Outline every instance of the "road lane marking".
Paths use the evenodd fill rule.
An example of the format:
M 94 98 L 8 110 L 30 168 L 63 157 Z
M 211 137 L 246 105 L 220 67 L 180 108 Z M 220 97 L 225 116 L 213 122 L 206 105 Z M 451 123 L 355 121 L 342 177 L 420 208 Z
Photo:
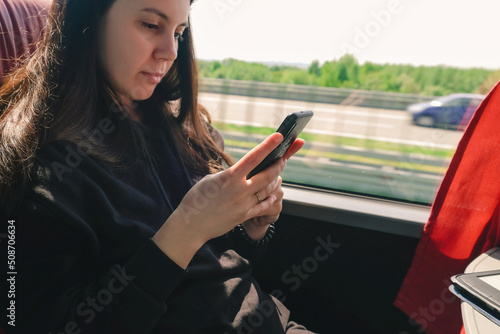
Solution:
M 398 115 L 390 113 L 385 113 L 369 112 L 346 109 L 350 106 L 344 106 L 340 109 L 336 108 L 332 108 L 316 107 L 312 109 L 317 112 L 321 112 L 333 114 L 344 114 L 368 117 L 374 117 L 390 119 L 395 120 L 409 120 L 409 115 Z M 267 107 L 279 107 L 296 110 L 297 109 L 305 110 L 307 109 L 311 109 L 311 106 L 302 105 L 273 103 L 268 102 L 256 101 L 241 100 L 232 98 L 221 99 L 221 98 L 205 96 L 200 98 L 201 102 L 202 100 L 209 101 L 218 102 L 223 101 L 228 102 L 233 104 L 237 104 L 244 105 L 250 103 L 256 106 Z
M 301 161 L 308 165 L 315 164 L 335 166 L 342 167 L 346 167 L 351 170 L 370 171 L 380 173 L 381 175 L 386 174 L 391 174 L 396 177 L 399 176 L 409 176 L 428 179 L 431 180 L 438 181 L 442 179 L 442 175 L 439 174 L 423 173 L 413 170 L 391 168 L 390 172 L 385 165 L 373 165 L 359 164 L 347 161 L 347 162 L 344 161 L 325 159 L 315 157 L 313 158 L 305 156 L 294 156 L 292 161 Z M 245 154 L 250 150 L 234 147 L 228 147 L 229 151 Z M 316 168 L 312 167 L 310 168 L 314 169 Z M 354 174 L 358 172 L 353 172 Z M 418 181 L 415 181 L 416 184 Z
M 362 134 L 358 134 L 342 132 L 319 130 L 306 129 L 304 132 L 315 134 L 319 134 L 335 136 L 352 138 L 366 140 L 371 140 L 382 141 L 399 144 L 404 144 L 416 146 L 439 148 L 440 149 L 455 149 L 457 145 L 445 144 L 441 144 L 433 142 L 428 141 L 414 140 L 408 140 L 404 139 L 383 137 L 373 136 L 367 136 Z M 255 127 L 269 127 L 269 124 L 257 123 L 249 123 L 245 121 L 231 120 L 227 120 L 214 119 L 214 121 L 228 124 L 239 125 L 247 125 Z
M 351 125 L 364 126 L 377 127 L 389 129 L 395 129 L 394 125 L 382 123 L 364 122 L 360 121 L 346 120 L 342 120 L 341 124 L 346 125 Z M 336 119 L 327 118 L 319 117 L 314 117 L 312 121 L 317 122 L 323 122 L 323 123 L 327 122 L 334 123 L 332 122 L 338 123 L 340 122 Z

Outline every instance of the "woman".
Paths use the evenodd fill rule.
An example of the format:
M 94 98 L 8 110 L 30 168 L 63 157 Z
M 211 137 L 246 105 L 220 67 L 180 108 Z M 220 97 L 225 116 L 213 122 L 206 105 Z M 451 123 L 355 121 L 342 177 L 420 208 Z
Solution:
M 276 333 L 308 332 L 289 320 L 289 312 L 274 298 L 264 293 L 252 277 L 249 259 L 260 253 L 274 231 L 270 226 L 279 216 L 283 194 L 279 175 L 289 157 L 304 144 L 298 139 L 285 157 L 266 170 L 247 180 L 246 175 L 281 141 L 281 135 L 274 134 L 232 166 L 224 170 L 222 163 L 231 165 L 230 158 L 222 151 L 220 135 L 209 125 L 208 114 L 197 103 L 196 67 L 189 24 L 190 0 L 55 0 L 44 37 L 34 54 L 23 67 L 8 77 L 1 88 L 0 153 L 1 192 L 7 221 L 15 226 L 16 254 L 16 331 L 22 333 Z

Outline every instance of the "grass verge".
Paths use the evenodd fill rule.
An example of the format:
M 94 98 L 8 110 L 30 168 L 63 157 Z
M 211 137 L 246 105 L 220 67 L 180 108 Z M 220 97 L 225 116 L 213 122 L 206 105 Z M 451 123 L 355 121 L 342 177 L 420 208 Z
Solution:
M 304 132 L 299 136 L 308 142 L 319 142 L 343 146 L 347 146 L 377 150 L 390 151 L 405 154 L 416 154 L 436 157 L 441 158 L 448 158 L 452 157 L 455 151 L 454 149 L 440 149 L 433 147 L 428 147 L 420 145 L 416 145 L 400 144 L 374 140 L 368 139 L 360 139 L 347 137 L 318 134 L 313 134 Z M 247 125 L 238 125 L 213 122 L 214 127 L 221 131 L 232 132 L 238 132 L 246 134 L 261 135 L 265 135 L 266 136 L 272 134 L 275 130 L 274 128 L 266 127 L 258 127 Z
M 434 166 L 422 164 L 401 160 L 402 161 L 384 159 L 369 157 L 365 157 L 358 155 L 336 153 L 303 148 L 295 155 L 306 156 L 310 158 L 319 157 L 335 161 L 342 161 L 352 163 L 393 167 L 394 169 L 407 170 L 430 173 L 437 174 L 443 174 L 446 170 L 446 166 Z M 226 145 L 229 149 L 230 147 L 251 149 L 257 145 L 253 142 L 250 142 L 234 140 L 228 139 L 230 140 L 226 140 Z

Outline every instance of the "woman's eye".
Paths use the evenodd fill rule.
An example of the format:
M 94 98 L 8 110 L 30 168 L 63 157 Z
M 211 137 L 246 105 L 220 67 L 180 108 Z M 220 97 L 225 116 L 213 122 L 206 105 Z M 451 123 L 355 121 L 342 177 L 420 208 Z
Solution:
M 146 22 L 142 22 L 142 24 L 146 29 L 151 30 L 159 30 L 159 26 L 157 25 Z
M 182 34 L 184 33 L 175 33 L 174 38 L 175 36 L 175 39 L 181 42 L 183 41 L 183 37 Z

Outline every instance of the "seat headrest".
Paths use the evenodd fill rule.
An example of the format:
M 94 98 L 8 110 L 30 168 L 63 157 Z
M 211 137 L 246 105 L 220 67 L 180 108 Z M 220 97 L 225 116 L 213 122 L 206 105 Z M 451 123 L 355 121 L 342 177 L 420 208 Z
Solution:
M 42 29 L 45 25 L 47 14 L 53 0 L 0 0 L 0 83 L 5 74 L 9 72 L 13 67 L 17 66 L 21 57 L 27 53 L 31 53 L 34 49 L 36 42 L 40 38 Z

